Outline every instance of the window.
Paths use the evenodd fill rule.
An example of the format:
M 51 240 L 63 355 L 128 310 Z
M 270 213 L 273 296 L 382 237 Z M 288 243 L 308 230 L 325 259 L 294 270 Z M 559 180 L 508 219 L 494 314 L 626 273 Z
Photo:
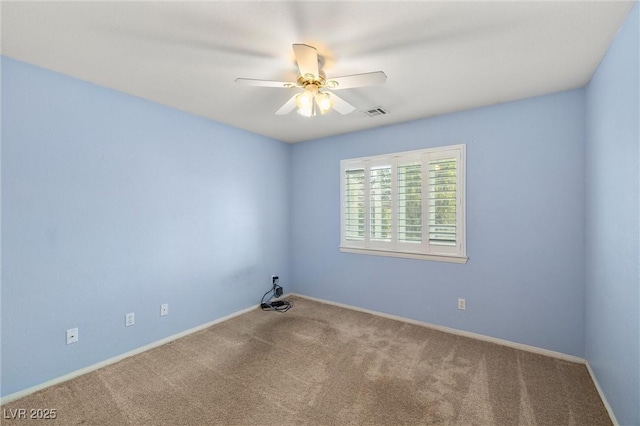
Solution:
M 446 147 L 398 153 L 372 157 L 345 160 L 341 160 L 341 251 L 369 254 L 437 260 L 462 263 L 466 262 L 465 227 L 465 144 Z

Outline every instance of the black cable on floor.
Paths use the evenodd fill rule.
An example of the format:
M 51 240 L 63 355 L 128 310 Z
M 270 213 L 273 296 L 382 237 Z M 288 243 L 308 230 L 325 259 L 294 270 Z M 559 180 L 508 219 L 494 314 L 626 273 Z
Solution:
M 282 313 L 286 312 L 293 307 L 293 302 L 285 300 L 280 300 L 270 301 L 276 294 L 281 295 L 282 293 L 282 287 L 274 283 L 273 287 L 263 295 L 260 306 L 263 311 L 274 311 Z M 270 296 L 265 303 L 265 298 L 270 292 L 272 296 Z

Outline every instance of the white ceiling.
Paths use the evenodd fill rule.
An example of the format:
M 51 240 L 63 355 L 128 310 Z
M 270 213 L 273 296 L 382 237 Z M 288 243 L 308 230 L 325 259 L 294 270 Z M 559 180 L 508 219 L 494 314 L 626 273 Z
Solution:
M 505 2 L 455 1 L 315 2 L 293 1 L 245 2 L 231 1 L 197 2 L 1 2 L 2 33 L 1 48 L 4 55 L 286 142 L 302 141 L 581 87 L 589 80 L 634 2 L 595 1 L 513 1 Z M 242 87 L 233 82 L 238 77 L 273 80 L 295 81 L 297 71 L 291 45 L 300 42 L 315 46 L 324 60 L 324 72 L 330 77 L 382 70 L 389 76 L 383 87 L 344 89 L 338 94 L 358 109 L 345 117 L 334 111 L 324 116 L 306 118 L 294 113 L 280 117 L 273 114 L 297 89 Z M 380 105 L 389 111 L 387 116 L 369 117 L 361 112 Z

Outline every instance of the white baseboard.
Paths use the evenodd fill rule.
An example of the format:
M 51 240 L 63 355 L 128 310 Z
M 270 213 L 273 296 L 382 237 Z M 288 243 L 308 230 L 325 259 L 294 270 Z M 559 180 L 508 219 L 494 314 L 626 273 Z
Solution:
M 605 407 L 614 426 L 620 426 L 611 407 L 601 387 L 600 386 L 595 374 L 590 365 L 588 361 L 585 361 L 586 366 L 589 373 L 599 395 Z
M 259 307 L 258 304 L 230 314 L 212 321 L 178 333 L 140 347 L 122 354 L 72 372 L 37 385 L 0 398 L 0 404 L 5 404 L 21 398 L 51 386 L 56 385 L 107 366 L 162 345 L 202 330 L 253 310 Z
M 564 360 L 577 363 L 585 364 L 586 360 L 580 357 L 524 344 L 475 333 L 420 321 L 412 319 L 350 305 L 309 296 L 295 293 L 291 293 L 290 295 L 340 307 L 367 313 L 411 324 L 422 326 L 452 334 L 458 335 L 501 345 L 521 350 Z
M 290 296 L 295 296 L 348 309 L 359 311 L 411 324 L 427 327 L 432 329 L 494 343 L 509 347 L 578 363 L 586 364 L 590 374 L 603 401 L 615 425 L 617 425 L 614 415 L 589 365 L 585 359 L 571 355 L 479 334 L 411 319 L 403 317 L 350 305 L 295 293 L 286 293 L 280 299 Z M 259 307 L 259 305 L 255 305 L 182 332 L 172 335 L 122 354 L 37 385 L 0 398 L 0 404 L 5 404 L 46 388 L 72 379 L 91 372 L 162 345 L 212 326 L 248 312 Z

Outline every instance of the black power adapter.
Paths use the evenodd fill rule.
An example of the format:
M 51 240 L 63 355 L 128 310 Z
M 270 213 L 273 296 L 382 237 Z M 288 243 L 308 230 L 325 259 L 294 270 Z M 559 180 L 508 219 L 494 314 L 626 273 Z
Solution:
M 273 297 L 278 298 L 283 295 L 283 289 L 278 283 L 279 277 L 274 275 L 272 278 L 272 288 L 263 295 L 260 306 L 262 310 L 270 310 L 280 312 L 285 312 L 289 310 L 292 306 L 292 302 L 284 300 L 280 300 L 270 301 Z M 270 297 L 265 301 L 265 297 L 270 293 L 272 293 Z
M 283 292 L 283 288 L 278 284 L 279 277 L 277 276 L 272 276 L 272 281 L 274 296 L 275 297 L 277 298 L 282 296 Z

